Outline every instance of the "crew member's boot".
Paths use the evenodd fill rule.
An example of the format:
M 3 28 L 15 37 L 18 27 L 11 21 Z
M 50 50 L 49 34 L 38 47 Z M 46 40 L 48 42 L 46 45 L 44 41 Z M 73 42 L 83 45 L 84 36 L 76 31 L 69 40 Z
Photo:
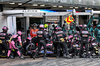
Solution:
M 22 56 L 18 57 L 21 59 L 26 59 Z
M 66 58 L 71 59 L 71 56 L 69 55 L 63 54 L 63 57 Z

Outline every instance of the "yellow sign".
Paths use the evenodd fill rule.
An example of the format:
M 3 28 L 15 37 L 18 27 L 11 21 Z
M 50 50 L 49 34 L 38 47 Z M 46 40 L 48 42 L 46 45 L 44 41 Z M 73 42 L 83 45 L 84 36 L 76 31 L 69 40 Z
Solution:
M 74 21 L 74 19 L 72 15 L 71 15 L 69 16 L 64 20 L 68 23 L 66 24 L 69 24 Z

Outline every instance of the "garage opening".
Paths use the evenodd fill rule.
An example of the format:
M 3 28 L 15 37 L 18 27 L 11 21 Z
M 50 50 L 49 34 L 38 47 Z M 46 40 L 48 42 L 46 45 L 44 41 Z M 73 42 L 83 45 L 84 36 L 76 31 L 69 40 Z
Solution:
M 38 24 L 42 24 L 43 22 L 43 18 L 41 17 L 30 17 L 30 26 L 35 23 Z
M 22 31 L 23 36 L 22 34 L 22 39 L 23 41 L 24 39 L 23 38 L 26 38 L 26 17 L 16 17 L 16 25 L 17 31 Z

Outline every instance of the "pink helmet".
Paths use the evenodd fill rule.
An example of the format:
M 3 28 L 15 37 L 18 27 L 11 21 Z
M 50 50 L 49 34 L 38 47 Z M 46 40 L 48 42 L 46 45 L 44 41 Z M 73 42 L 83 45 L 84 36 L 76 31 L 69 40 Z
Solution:
M 56 30 L 61 30 L 61 27 L 56 27 Z
M 27 39 L 31 41 L 32 38 L 31 37 L 27 37 Z
M 47 31 L 47 29 L 44 29 L 44 31 Z
M 84 27 L 87 27 L 86 23 L 85 25 L 84 23 Z
M 68 38 L 68 39 L 72 39 L 74 37 L 70 35 Z
M 78 25 L 81 27 L 82 27 L 82 25 Z
M 57 30 L 58 28 L 59 27 L 54 28 Z
M 92 37 L 92 41 L 94 41 L 96 39 Z
M 58 30 L 61 30 L 63 28 L 59 27 L 58 26 Z
M 1 29 L 4 30 L 8 30 L 8 27 L 5 26 Z
M 40 24 L 39 28 L 44 28 L 44 25 L 42 24 Z
M 16 32 L 20 35 L 22 35 L 22 32 L 20 31 Z
M 79 34 L 79 31 L 75 32 L 78 34 Z

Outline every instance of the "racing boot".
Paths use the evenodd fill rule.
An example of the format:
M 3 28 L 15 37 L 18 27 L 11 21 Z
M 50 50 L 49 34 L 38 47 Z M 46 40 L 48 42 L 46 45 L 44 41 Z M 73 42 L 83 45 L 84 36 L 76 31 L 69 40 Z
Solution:
M 14 57 L 12 56 L 8 57 L 6 58 L 8 59 L 14 59 Z
M 21 59 L 26 59 L 22 56 L 18 57 Z
M 39 58 L 40 56 L 39 57 L 39 53 L 38 49 L 36 49 L 36 53 L 34 55 L 35 58 Z
M 46 56 L 46 52 L 45 51 L 43 59 L 48 59 Z
M 66 58 L 71 59 L 70 55 L 63 54 L 63 57 Z
M 49 59 L 47 57 L 43 57 L 43 59 Z
M 32 57 L 34 60 L 36 56 L 34 55 Z
M 35 58 L 39 58 L 39 56 L 40 58 L 39 53 L 35 53 L 34 56 Z
M 56 57 L 58 58 L 61 57 L 57 55 Z
M 83 58 L 83 55 L 79 55 L 79 58 Z
M 39 54 L 38 56 L 37 54 L 35 58 L 40 58 Z
M 10 59 L 10 57 L 7 57 L 7 59 Z
M 35 59 L 35 56 L 33 56 L 33 59 Z
M 14 57 L 12 56 L 10 56 L 10 59 L 14 59 Z
M 87 56 L 86 54 L 86 58 L 90 58 L 90 57 L 89 53 Z

